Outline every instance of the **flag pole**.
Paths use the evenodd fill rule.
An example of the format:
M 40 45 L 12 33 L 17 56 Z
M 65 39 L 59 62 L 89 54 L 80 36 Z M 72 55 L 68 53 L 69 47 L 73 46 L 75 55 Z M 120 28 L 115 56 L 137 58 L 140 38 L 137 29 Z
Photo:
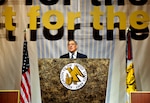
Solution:
M 27 44 L 26 37 L 26 30 L 24 30 L 24 39 L 23 50 L 23 54 L 22 69 L 21 83 L 20 94 L 20 103 L 31 103 L 31 87 L 30 72 L 30 66 L 28 52 Z
M 25 28 L 24 33 L 24 39 L 26 42 L 26 32 L 27 30 Z
M 131 92 L 136 91 L 136 85 L 134 71 L 134 65 L 133 60 L 132 49 L 131 34 L 132 36 L 131 31 L 131 30 L 129 27 L 127 30 L 127 34 L 126 38 L 127 36 L 126 43 L 126 91 L 127 95 L 126 99 L 126 103 L 129 103 L 129 96 Z

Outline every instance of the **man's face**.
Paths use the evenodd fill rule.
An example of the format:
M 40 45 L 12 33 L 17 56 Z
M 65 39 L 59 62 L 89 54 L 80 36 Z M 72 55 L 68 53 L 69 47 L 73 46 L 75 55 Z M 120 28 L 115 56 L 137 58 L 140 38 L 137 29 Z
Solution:
M 68 44 L 68 51 L 71 52 L 75 52 L 77 49 L 77 44 L 73 41 L 69 41 Z

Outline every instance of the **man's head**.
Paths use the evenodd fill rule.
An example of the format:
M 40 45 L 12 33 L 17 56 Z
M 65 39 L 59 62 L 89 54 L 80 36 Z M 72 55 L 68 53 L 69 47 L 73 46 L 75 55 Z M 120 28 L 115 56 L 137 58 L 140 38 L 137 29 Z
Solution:
M 77 49 L 78 48 L 77 43 L 75 40 L 69 40 L 68 43 L 68 51 L 72 53 L 74 53 Z

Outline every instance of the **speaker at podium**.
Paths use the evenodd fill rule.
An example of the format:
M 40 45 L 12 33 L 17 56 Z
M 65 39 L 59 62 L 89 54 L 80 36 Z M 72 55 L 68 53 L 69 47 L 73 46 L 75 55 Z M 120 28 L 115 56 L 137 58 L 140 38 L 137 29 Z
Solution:
M 88 58 L 82 59 L 56 59 L 52 59 L 47 58 L 43 59 L 39 59 L 38 64 L 39 64 L 39 68 L 40 84 L 41 89 L 42 103 L 105 103 L 106 93 L 108 75 L 109 67 L 109 59 L 86 59 Z

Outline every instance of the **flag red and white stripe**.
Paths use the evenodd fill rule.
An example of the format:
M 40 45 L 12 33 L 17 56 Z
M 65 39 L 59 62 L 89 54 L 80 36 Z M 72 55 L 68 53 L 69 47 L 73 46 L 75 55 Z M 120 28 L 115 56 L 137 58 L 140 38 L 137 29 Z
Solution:
M 21 90 L 20 97 L 20 103 L 31 103 L 31 92 L 30 77 L 30 69 L 29 60 L 27 47 L 27 43 L 28 42 L 24 41 L 23 54 L 23 58 L 22 71 L 21 84 L 21 88 L 20 92 Z

